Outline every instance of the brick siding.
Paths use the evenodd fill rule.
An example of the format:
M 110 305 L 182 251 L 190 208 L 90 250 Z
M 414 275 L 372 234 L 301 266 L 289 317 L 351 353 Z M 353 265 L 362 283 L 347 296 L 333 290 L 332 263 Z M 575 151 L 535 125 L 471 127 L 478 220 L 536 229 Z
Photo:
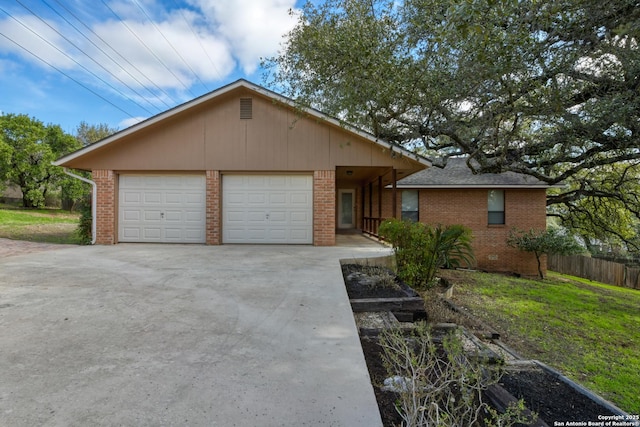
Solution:
M 314 171 L 313 182 L 313 217 L 314 246 L 331 246 L 335 245 L 336 207 L 336 198 L 335 171 L 331 170 L 325 171 Z
M 534 255 L 508 246 L 506 240 L 510 231 L 514 228 L 527 231 L 531 229 L 542 230 L 546 229 L 546 191 L 542 189 L 505 189 L 505 225 L 488 225 L 488 189 L 424 189 L 419 191 L 419 220 L 424 223 L 449 225 L 454 224 L 461 224 L 471 229 L 473 234 L 473 245 L 476 262 L 475 267 L 482 270 L 498 272 L 512 272 L 527 276 L 537 276 L 537 263 Z M 389 217 L 391 213 L 391 192 L 386 189 L 383 201 L 383 217 Z M 546 271 L 546 257 L 542 258 L 542 267 Z M 401 199 L 401 190 L 398 190 L 398 205 Z
M 97 186 L 97 201 L 96 224 L 96 244 L 107 245 L 116 243 L 115 225 L 116 221 L 115 188 L 115 173 L 111 170 L 93 170 L 92 177 Z
M 209 170 L 206 173 L 206 243 L 210 245 L 221 245 L 221 191 L 220 187 L 221 183 L 219 171 Z

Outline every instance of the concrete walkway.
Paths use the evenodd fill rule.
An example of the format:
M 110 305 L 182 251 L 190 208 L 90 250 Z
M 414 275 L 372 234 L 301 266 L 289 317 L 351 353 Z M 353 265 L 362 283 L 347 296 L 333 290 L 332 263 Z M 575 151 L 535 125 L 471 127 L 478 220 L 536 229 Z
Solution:
M 389 251 L 375 244 L 365 247 L 253 246 L 219 246 L 122 244 L 115 246 L 76 247 L 0 258 L 0 424 L 14 426 L 116 426 L 275 426 L 288 425 L 377 426 L 381 423 L 340 271 L 338 259 L 386 255 Z

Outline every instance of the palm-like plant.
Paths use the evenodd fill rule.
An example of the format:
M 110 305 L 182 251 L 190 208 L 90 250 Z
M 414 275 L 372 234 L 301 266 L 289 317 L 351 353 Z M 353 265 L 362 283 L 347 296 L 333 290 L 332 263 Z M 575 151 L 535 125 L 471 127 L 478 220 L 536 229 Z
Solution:
M 465 264 L 471 266 L 475 260 L 471 243 L 472 235 L 469 229 L 461 225 L 454 225 L 444 226 L 440 225 L 432 226 L 421 223 L 391 219 L 382 223 L 379 230 L 379 234 L 393 245 L 399 277 L 417 287 L 428 287 L 433 283 L 438 267 L 459 267 Z

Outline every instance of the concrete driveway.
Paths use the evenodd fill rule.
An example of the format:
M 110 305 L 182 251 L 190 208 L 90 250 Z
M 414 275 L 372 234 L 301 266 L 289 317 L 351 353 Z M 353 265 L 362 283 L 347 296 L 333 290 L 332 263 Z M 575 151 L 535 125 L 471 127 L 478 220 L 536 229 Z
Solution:
M 0 424 L 10 426 L 116 426 L 271 426 L 292 425 L 377 426 L 381 423 L 339 267 L 338 259 L 387 255 L 383 247 L 223 246 L 122 244 L 115 246 L 76 247 L 0 258 Z

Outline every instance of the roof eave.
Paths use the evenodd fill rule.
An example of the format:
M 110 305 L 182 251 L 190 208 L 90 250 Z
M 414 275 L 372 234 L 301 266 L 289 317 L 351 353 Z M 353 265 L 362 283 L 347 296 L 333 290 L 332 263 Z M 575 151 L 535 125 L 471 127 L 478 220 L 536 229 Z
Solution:
M 292 100 L 260 86 L 251 83 L 243 78 L 193 100 L 189 101 L 116 133 L 102 140 L 60 158 L 53 162 L 54 165 L 59 166 L 107 145 L 117 140 L 132 134 L 182 112 L 239 88 L 243 87 L 289 106 L 300 110 L 316 118 L 321 119 L 333 125 L 344 129 L 385 148 L 392 152 L 396 152 L 425 166 L 430 167 L 431 162 L 417 154 L 379 139 L 370 134 L 344 123 L 317 110 L 299 105 Z
M 561 188 L 561 186 L 555 185 L 515 185 L 501 184 L 488 185 L 476 184 L 466 185 L 462 184 L 444 185 L 409 185 L 397 184 L 396 189 L 538 189 Z M 392 188 L 390 185 L 385 188 Z

